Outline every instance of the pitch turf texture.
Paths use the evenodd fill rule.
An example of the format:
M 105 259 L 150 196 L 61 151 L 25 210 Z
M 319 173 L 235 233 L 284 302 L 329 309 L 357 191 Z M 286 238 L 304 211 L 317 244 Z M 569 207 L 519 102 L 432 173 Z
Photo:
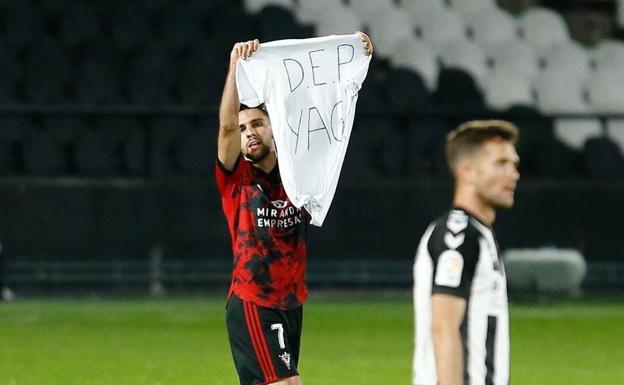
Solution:
M 223 302 L 221 298 L 153 300 L 29 300 L 12 303 L 0 303 L 0 385 L 170 385 L 233 385 L 237 382 L 225 334 Z M 312 298 L 305 308 L 301 371 L 304 385 L 410 385 L 412 350 L 412 306 L 409 299 L 328 299 Z M 543 305 L 512 305 L 512 385 L 583 385 L 594 384 L 615 385 L 624 384 L 624 302 L 598 302 L 576 301 Z

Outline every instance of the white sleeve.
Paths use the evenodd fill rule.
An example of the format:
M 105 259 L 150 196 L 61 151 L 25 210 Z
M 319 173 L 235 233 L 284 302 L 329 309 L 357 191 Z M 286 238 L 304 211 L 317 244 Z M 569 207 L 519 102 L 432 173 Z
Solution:
M 353 96 L 360 90 L 367 75 L 369 65 L 372 55 L 366 56 L 364 48 L 359 36 L 357 34 L 349 36 L 345 41 L 345 44 L 341 45 L 338 49 L 348 50 L 352 49 L 353 51 L 352 63 L 348 66 L 350 77 L 344 80 L 345 82 L 347 93 Z
M 249 107 L 255 107 L 265 102 L 266 84 L 267 77 L 265 68 L 257 61 L 247 60 L 239 60 L 237 64 L 236 77 L 237 88 L 240 102 L 241 103 Z

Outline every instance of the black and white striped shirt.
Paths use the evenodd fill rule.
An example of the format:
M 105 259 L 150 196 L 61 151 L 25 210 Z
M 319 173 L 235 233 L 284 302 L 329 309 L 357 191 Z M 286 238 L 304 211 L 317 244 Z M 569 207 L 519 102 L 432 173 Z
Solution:
M 507 292 L 505 271 L 493 230 L 463 210 L 454 208 L 449 213 L 430 225 L 423 237 L 418 248 L 414 268 L 414 298 L 416 322 L 416 335 L 412 385 L 437 385 L 437 377 L 431 330 L 431 298 L 433 293 L 444 293 L 461 297 L 467 300 L 466 314 L 460 329 L 464 354 L 464 385 L 507 385 L 509 381 L 509 326 Z

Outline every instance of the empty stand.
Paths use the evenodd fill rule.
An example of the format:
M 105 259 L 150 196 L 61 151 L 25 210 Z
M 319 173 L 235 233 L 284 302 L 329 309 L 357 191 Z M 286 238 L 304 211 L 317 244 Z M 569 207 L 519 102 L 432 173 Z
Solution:
M 333 7 L 329 13 L 326 9 L 315 22 L 315 35 L 320 36 L 325 36 L 335 34 L 350 34 L 356 31 L 360 31 L 364 30 L 364 23 L 352 9 L 341 5 Z
M 412 19 L 406 13 L 395 7 L 386 7 L 388 8 L 379 9 L 373 18 L 367 19 L 362 19 L 367 21 L 369 31 L 374 40 L 375 48 L 376 53 L 384 57 L 391 55 L 395 48 L 398 41 L 402 39 L 413 38 L 415 34 L 415 30 Z
M 506 12 L 498 8 L 489 6 L 485 6 L 476 10 L 474 14 L 468 18 L 468 24 L 473 40 L 483 47 L 485 47 L 512 40 L 517 39 L 517 25 L 513 17 Z M 469 1 L 462 1 L 461 4 L 472 3 Z
M 259 20 L 259 37 L 261 41 L 270 41 L 284 39 L 295 39 L 305 37 L 303 30 L 297 21 L 293 13 L 287 8 L 275 5 L 269 5 L 264 7 L 258 16 Z
M 593 50 L 592 55 L 598 70 L 619 69 L 624 68 L 624 41 L 608 40 L 603 42 Z
M 486 101 L 489 106 L 496 109 L 503 110 L 511 107 L 515 105 L 525 105 L 530 106 L 534 104 L 532 90 L 529 83 L 520 77 L 515 76 L 505 71 L 498 71 L 489 74 L 486 80 L 484 88 Z
M 497 9 L 496 0 L 451 0 L 450 3 L 451 8 L 462 16 L 466 20 L 472 19 L 479 14 L 486 13 L 493 9 Z
M 414 23 L 419 33 L 419 36 L 427 42 L 431 47 L 441 47 L 450 42 L 459 40 L 466 39 L 466 28 L 465 23 L 459 14 L 445 8 L 431 7 L 424 12 L 418 15 L 414 15 Z
M 503 71 L 520 77 L 528 81 L 532 81 L 538 74 L 540 70 L 539 63 L 539 58 L 534 48 L 524 41 L 515 40 L 504 41 L 492 46 L 486 47 L 486 55 L 496 71 Z
M 546 8 L 538 7 L 534 7 L 525 12 L 519 20 L 520 28 L 523 37 L 532 45 L 540 49 L 544 49 L 554 44 L 564 42 L 570 39 L 568 29 L 564 19 L 561 15 L 554 11 Z
M 68 54 L 60 44 L 55 40 L 51 38 L 41 38 L 36 41 L 26 55 L 26 59 L 24 67 L 23 91 L 28 102 L 35 103 L 62 103 L 68 100 L 66 92 L 71 65 Z
M 483 111 L 485 107 L 484 97 L 475 80 L 469 73 L 463 70 L 454 68 L 446 68 L 440 71 L 438 82 L 438 87 L 435 93 L 436 105 L 444 111 L 469 111 L 473 112 L 478 111 Z
M 411 37 L 397 41 L 390 58 L 395 67 L 404 68 L 408 68 L 418 73 L 424 80 L 429 90 L 435 90 L 437 79 L 439 71 L 439 67 L 436 54 L 430 47 L 423 42 L 417 40 Z
M 392 106 L 392 110 L 399 113 L 408 112 L 433 112 L 434 106 L 432 96 L 422 78 L 416 73 L 408 69 L 398 68 L 390 71 L 386 84 L 387 94 Z
M 244 0 L 244 7 L 247 12 L 252 13 L 258 13 L 262 11 L 266 6 L 274 5 L 282 7 L 290 10 L 294 10 L 295 6 L 295 2 L 291 0 Z
M 468 40 L 457 40 L 444 45 L 440 57 L 445 68 L 456 68 L 461 69 L 471 74 L 478 84 L 483 84 L 488 71 L 486 55 L 480 46 Z
M 549 47 L 543 52 L 542 56 L 544 60 L 545 66 L 548 71 L 568 72 L 577 79 L 577 82 L 582 82 L 590 76 L 592 70 L 590 57 L 586 49 L 578 43 L 571 41 L 564 41 L 553 45 Z
M 72 48 L 91 44 L 103 35 L 102 20 L 97 14 L 93 8 L 83 3 L 77 2 L 68 3 L 68 7 L 64 9 L 62 15 L 58 15 L 59 31 L 61 40 L 67 47 Z
M 588 176 L 596 178 L 614 178 L 624 176 L 624 158 L 622 154 L 621 148 L 607 137 L 598 137 L 587 140 L 585 144 L 583 153 L 584 157 L 584 164 L 585 170 Z
M 127 3 L 122 6 L 116 8 L 110 22 L 112 35 L 116 47 L 124 51 L 130 51 L 138 48 L 154 36 L 151 26 L 151 20 L 148 14 L 142 10 L 138 4 Z

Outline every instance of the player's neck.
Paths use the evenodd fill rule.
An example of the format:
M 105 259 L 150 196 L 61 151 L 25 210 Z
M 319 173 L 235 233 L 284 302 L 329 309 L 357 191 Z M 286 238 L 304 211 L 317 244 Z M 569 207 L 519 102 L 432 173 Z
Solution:
M 277 158 L 275 152 L 271 151 L 265 158 L 258 162 L 254 163 L 253 162 L 253 166 L 259 169 L 268 174 L 269 173 L 274 169 L 277 163 Z
M 494 208 L 481 200 L 475 194 L 471 194 L 461 191 L 457 191 L 452 204 L 456 207 L 464 209 L 469 213 L 488 226 L 492 226 L 496 216 L 496 212 Z

